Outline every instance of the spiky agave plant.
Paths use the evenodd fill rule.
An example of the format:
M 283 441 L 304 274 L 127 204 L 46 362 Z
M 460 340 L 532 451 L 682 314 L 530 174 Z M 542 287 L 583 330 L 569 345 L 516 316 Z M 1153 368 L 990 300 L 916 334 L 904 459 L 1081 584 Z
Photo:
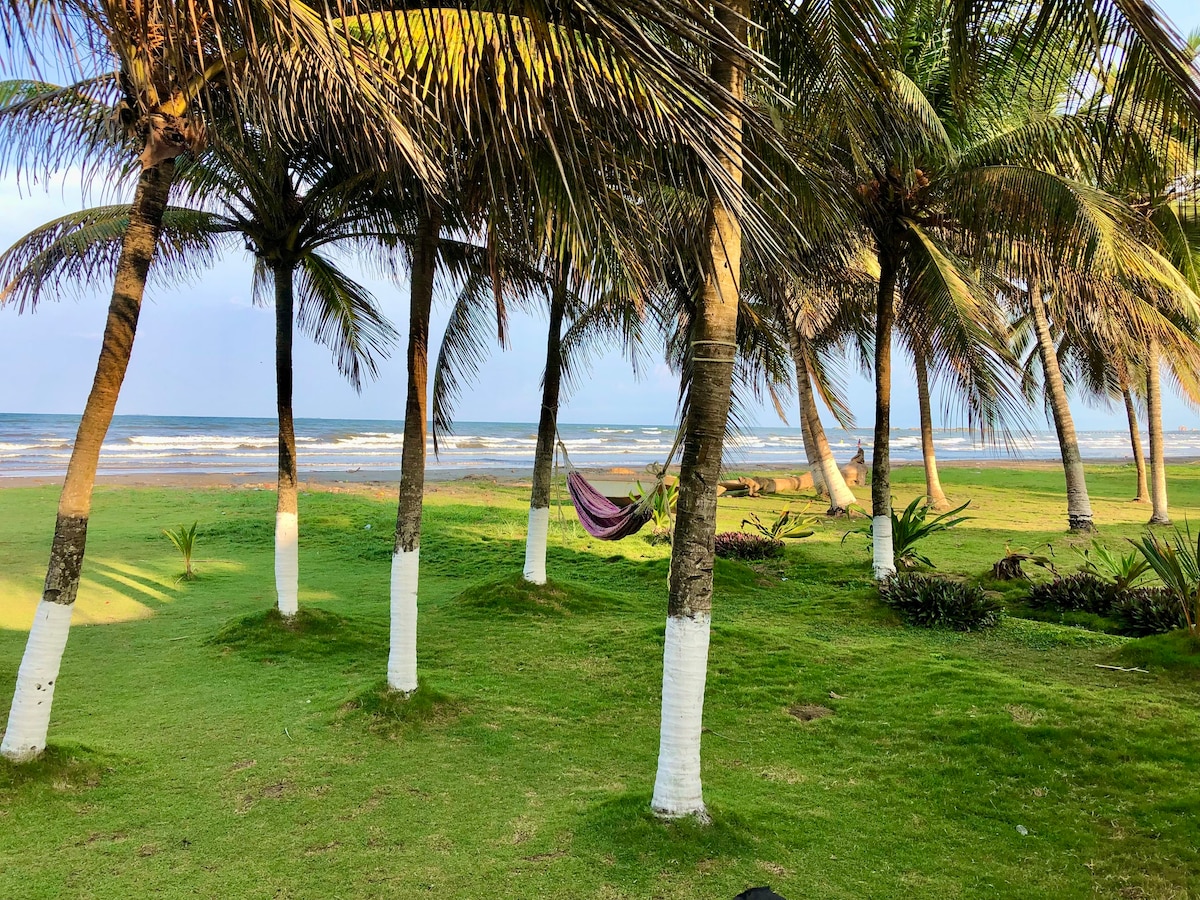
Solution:
M 1164 539 L 1149 531 L 1138 541 L 1131 541 L 1181 607 L 1187 631 L 1195 638 L 1200 639 L 1200 534 L 1194 539 L 1190 530 L 1190 524 L 1185 523 L 1185 530 L 1175 527 L 1173 536 Z

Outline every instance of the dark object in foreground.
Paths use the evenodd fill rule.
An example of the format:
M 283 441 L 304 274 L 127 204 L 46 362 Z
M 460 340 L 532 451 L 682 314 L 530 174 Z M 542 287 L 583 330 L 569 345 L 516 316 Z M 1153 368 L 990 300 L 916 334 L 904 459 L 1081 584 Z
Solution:
M 775 893 L 769 887 L 761 886 L 748 889 L 735 897 L 734 900 L 787 900 Z
M 883 602 L 898 612 L 908 624 L 933 628 L 948 628 L 959 631 L 968 631 L 997 625 L 1001 614 L 1000 604 L 985 594 L 980 587 L 947 578 L 907 574 L 896 576 L 880 585 L 880 596 Z

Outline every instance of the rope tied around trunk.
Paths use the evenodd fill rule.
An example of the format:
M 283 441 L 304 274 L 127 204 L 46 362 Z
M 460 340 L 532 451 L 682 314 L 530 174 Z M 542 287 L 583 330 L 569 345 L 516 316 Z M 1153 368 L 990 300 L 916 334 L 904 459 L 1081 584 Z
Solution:
M 734 356 L 730 358 L 710 357 L 706 357 L 692 356 L 692 362 L 706 362 L 733 363 L 736 359 L 737 344 L 733 342 L 716 340 L 698 340 L 690 342 L 693 349 L 701 345 L 710 345 L 730 347 L 734 350 Z

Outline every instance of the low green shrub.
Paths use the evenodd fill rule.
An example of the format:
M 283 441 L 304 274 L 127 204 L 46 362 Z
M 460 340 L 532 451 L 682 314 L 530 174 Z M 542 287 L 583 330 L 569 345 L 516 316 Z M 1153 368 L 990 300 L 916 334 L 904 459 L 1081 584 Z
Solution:
M 997 625 L 1001 614 L 1001 605 L 977 586 L 942 577 L 904 574 L 888 580 L 879 586 L 882 601 L 898 612 L 907 623 L 922 627 L 969 631 Z
M 1082 611 L 1102 616 L 1109 615 L 1122 593 L 1111 583 L 1089 573 L 1082 572 L 1068 576 L 1059 576 L 1048 582 L 1034 584 L 1030 589 L 1028 601 L 1030 607 L 1041 610 Z
M 1113 606 L 1113 616 L 1121 623 L 1121 633 L 1133 637 L 1140 637 L 1163 634 L 1186 627 L 1187 623 L 1181 605 L 1169 590 L 1161 588 L 1143 588 L 1126 591 Z
M 718 557 L 752 560 L 774 557 L 781 555 L 784 549 L 783 541 L 766 537 L 761 535 L 742 532 L 723 532 L 715 535 L 715 552 Z

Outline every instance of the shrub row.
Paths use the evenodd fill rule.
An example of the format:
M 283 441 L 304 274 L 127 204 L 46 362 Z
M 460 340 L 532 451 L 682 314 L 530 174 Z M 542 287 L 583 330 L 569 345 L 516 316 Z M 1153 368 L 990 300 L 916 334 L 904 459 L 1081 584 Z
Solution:
M 1081 611 L 1116 620 L 1122 634 L 1136 637 L 1165 633 L 1185 626 L 1185 621 L 1179 604 L 1165 588 L 1120 588 L 1116 585 L 1089 573 L 1077 573 L 1032 586 L 1027 603 L 1035 609 L 1057 611 Z

